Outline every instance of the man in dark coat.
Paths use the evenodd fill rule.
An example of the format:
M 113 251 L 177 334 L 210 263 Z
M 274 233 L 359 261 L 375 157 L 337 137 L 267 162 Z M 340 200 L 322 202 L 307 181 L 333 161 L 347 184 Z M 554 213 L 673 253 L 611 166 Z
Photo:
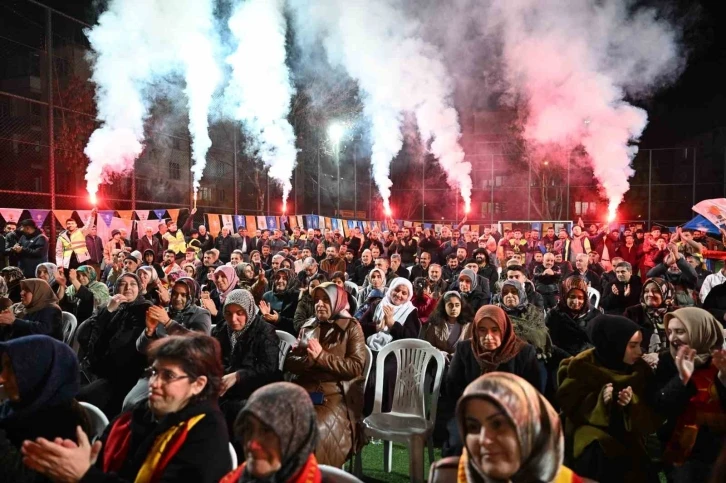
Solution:
M 642 283 L 639 277 L 633 273 L 633 268 L 631 264 L 623 261 L 617 264 L 614 269 L 616 280 L 612 282 L 608 282 L 603 292 L 600 304 L 605 313 L 619 315 L 623 314 L 628 307 L 638 304 L 640 300 L 642 288 Z
M 37 227 L 35 223 L 32 219 L 26 219 L 20 223 L 22 235 L 16 244 L 7 248 L 16 254 L 18 258 L 18 267 L 23 271 L 25 278 L 35 278 L 35 271 L 37 266 L 48 261 L 48 239 Z

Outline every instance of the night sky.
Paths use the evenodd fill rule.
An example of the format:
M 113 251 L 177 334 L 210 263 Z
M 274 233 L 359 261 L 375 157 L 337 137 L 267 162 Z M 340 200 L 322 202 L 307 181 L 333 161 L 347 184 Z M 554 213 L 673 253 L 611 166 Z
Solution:
M 655 96 L 649 99 L 634 101 L 648 110 L 650 122 L 641 142 L 641 147 L 670 147 L 699 134 L 720 126 L 726 126 L 726 84 L 722 73 L 726 71 L 726 30 L 722 27 L 726 19 L 726 2 L 722 0 L 654 0 L 645 2 L 661 7 L 665 5 L 670 8 L 669 15 L 676 18 L 684 33 L 684 44 L 688 59 L 687 67 L 677 82 L 673 85 L 660 90 Z M 93 22 L 98 12 L 97 7 L 104 4 L 103 0 L 48 0 L 43 3 L 88 22 Z

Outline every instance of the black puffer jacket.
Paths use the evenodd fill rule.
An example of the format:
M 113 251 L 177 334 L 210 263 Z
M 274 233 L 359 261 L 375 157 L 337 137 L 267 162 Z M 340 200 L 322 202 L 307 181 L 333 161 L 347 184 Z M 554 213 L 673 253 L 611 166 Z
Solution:
M 122 304 L 115 312 L 110 312 L 104 307 L 89 319 L 88 330 L 84 332 L 85 340 L 79 340 L 81 347 L 86 349 L 80 355 L 82 362 L 82 367 L 97 376 L 119 384 L 131 388 L 141 376 L 146 366 L 146 357 L 138 352 L 136 346 L 136 341 L 145 329 L 146 310 L 152 305 L 140 295 L 135 302 Z
M 236 372 L 238 381 L 224 396 L 236 399 L 246 399 L 257 389 L 267 384 L 281 380 L 282 373 L 279 369 L 279 340 L 275 332 L 275 327 L 262 320 L 259 313 L 248 322 L 249 326 L 240 337 L 233 350 L 226 321 L 217 325 L 211 333 L 220 343 L 225 374 Z
M 593 347 L 591 340 L 589 328 L 590 321 L 602 313 L 597 310 L 592 309 L 583 315 L 575 319 L 559 307 L 555 307 L 547 315 L 546 322 L 553 345 L 568 353 L 569 355 L 574 356 L 589 348 Z

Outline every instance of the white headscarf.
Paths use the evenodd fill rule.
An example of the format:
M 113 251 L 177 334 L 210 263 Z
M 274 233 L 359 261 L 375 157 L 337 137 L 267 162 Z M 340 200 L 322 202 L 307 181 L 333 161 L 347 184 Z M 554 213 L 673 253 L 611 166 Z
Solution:
M 392 280 L 386 294 L 376 308 L 373 318 L 375 322 L 381 321 L 384 317 L 383 307 L 388 306 L 394 309 L 393 316 L 395 321 L 401 324 L 404 324 L 408 316 L 415 308 L 415 307 L 411 301 L 413 294 L 413 288 L 410 281 L 402 277 L 398 277 Z M 391 299 L 391 293 L 400 285 L 406 285 L 408 289 L 408 299 L 402 304 L 398 305 L 394 305 Z

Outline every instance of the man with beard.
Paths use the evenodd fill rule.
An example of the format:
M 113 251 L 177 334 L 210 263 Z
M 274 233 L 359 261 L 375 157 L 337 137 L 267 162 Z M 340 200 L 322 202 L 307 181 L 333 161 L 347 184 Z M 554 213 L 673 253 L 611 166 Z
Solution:
M 338 250 L 335 245 L 331 245 L 326 248 L 326 258 L 321 262 L 320 267 L 321 271 L 325 272 L 328 276 L 330 278 L 332 274 L 339 271 L 341 272 L 345 272 L 345 261 L 338 256 Z
M 358 265 L 356 260 L 354 260 L 353 251 L 347 250 L 344 256 L 344 260 L 346 264 L 346 268 L 345 272 L 347 276 L 347 280 L 353 280 L 355 274 L 355 270 Z
M 446 257 L 447 264 L 443 271 L 443 277 L 449 284 L 457 279 L 459 273 L 463 268 L 459 263 L 459 259 L 455 253 L 451 253 Z
M 219 259 L 224 265 L 230 261 L 231 254 L 236 248 L 236 242 L 230 233 L 230 229 L 227 225 L 221 228 L 221 233 L 215 241 L 215 247 L 219 252 Z
M 361 261 L 360 265 L 355 268 L 354 276 L 352 281 L 360 287 L 363 286 L 365 282 L 370 271 L 375 267 L 374 260 L 372 256 L 371 250 L 365 249 L 361 255 Z
M 558 291 L 562 275 L 560 267 L 555 264 L 555 255 L 548 252 L 543 256 L 543 264 L 535 268 L 534 275 L 534 283 L 537 293 L 541 294 L 544 300 L 544 309 L 550 309 L 556 306 L 558 301 Z
M 296 309 L 298 304 L 299 294 L 297 277 L 293 274 L 291 270 L 283 268 L 278 270 L 274 275 L 272 281 L 272 289 L 264 294 L 260 303 L 260 311 L 263 319 L 274 326 L 277 330 L 281 330 L 289 333 L 294 336 L 297 335 L 293 324 Z
M 182 270 L 180 266 L 176 262 L 175 257 L 175 253 L 168 249 L 164 254 L 162 262 L 162 268 L 164 276 L 159 278 L 164 278 L 173 272 L 180 271 Z
M 430 253 L 426 251 L 422 251 L 419 256 L 419 264 L 413 266 L 411 270 L 410 278 L 413 280 L 420 277 L 426 277 L 430 265 L 432 260 Z
M 230 258 L 230 262 L 227 264 L 234 267 L 243 262 L 243 254 L 241 250 L 236 249 L 231 253 Z
M 620 315 L 624 313 L 626 308 L 639 304 L 641 295 L 642 285 L 639 277 L 633 274 L 633 269 L 630 263 L 622 261 L 615 265 L 614 271 L 616 277 L 616 281 L 609 283 L 603 292 L 600 304 L 605 313 Z
M 298 284 L 299 286 L 304 287 L 308 286 L 310 279 L 319 272 L 319 267 L 317 261 L 313 257 L 309 257 L 304 259 L 303 266 L 303 270 L 297 274 Z
M 539 244 L 543 252 L 548 253 L 553 253 L 554 249 L 555 242 L 557 241 L 557 237 L 555 236 L 555 232 L 554 227 L 548 227 L 545 234 Z
M 285 257 L 280 253 L 276 253 L 271 259 L 271 263 L 269 269 L 265 271 L 265 276 L 269 282 L 268 288 L 272 289 L 273 278 L 275 274 L 280 268 L 281 264 Z
M 412 266 L 415 262 L 415 257 L 418 250 L 418 244 L 416 240 L 412 238 L 410 228 L 406 227 L 403 230 L 403 235 L 398 239 L 397 243 L 392 244 L 389 248 L 389 254 L 399 254 L 401 257 L 401 264 L 405 267 Z
M 605 272 L 602 266 L 599 262 L 600 262 L 600 256 L 598 252 L 592 249 L 588 254 L 588 269 L 592 271 L 601 277 Z M 611 263 L 614 263 L 614 260 L 611 260 Z
M 350 233 L 349 237 L 345 238 L 345 242 L 348 246 L 348 250 L 352 252 L 355 259 L 361 249 L 363 242 L 363 238 L 358 227 L 355 227 Z
M 430 264 L 428 272 L 428 279 L 430 282 L 432 297 L 438 300 L 448 289 L 448 283 L 442 277 L 442 267 L 438 264 Z
M 86 221 L 83 228 L 79 229 L 77 223 L 73 218 L 69 218 L 66 222 L 66 230 L 61 233 L 58 237 L 56 245 L 56 264 L 58 268 L 69 269 L 75 269 L 89 261 L 91 257 L 86 244 L 86 237 L 89 233 L 90 228 L 93 226 L 96 210 L 94 209 L 89 217 Z
M 460 238 L 460 231 L 456 229 L 452 231 L 452 238 L 442 244 L 440 250 L 441 250 L 440 259 L 448 261 L 448 256 L 451 254 L 456 254 L 457 248 L 461 247 L 464 248 L 465 244 L 464 240 Z
M 419 248 L 424 252 L 429 253 L 429 263 L 433 262 L 432 256 L 436 256 L 441 243 L 436 237 L 434 232 L 432 229 L 426 228 L 423 232 L 418 243 Z M 417 275 L 419 277 L 425 277 L 425 269 L 421 274 Z M 412 274 L 412 280 L 415 280 L 416 276 L 415 278 Z M 420 256 L 419 261 L 420 263 Z
M 197 269 L 196 275 L 196 279 L 200 286 L 203 286 L 209 283 L 208 276 L 210 269 L 216 269 L 216 267 L 223 265 L 216 261 L 216 256 L 212 250 L 209 250 L 203 253 L 202 264 Z

